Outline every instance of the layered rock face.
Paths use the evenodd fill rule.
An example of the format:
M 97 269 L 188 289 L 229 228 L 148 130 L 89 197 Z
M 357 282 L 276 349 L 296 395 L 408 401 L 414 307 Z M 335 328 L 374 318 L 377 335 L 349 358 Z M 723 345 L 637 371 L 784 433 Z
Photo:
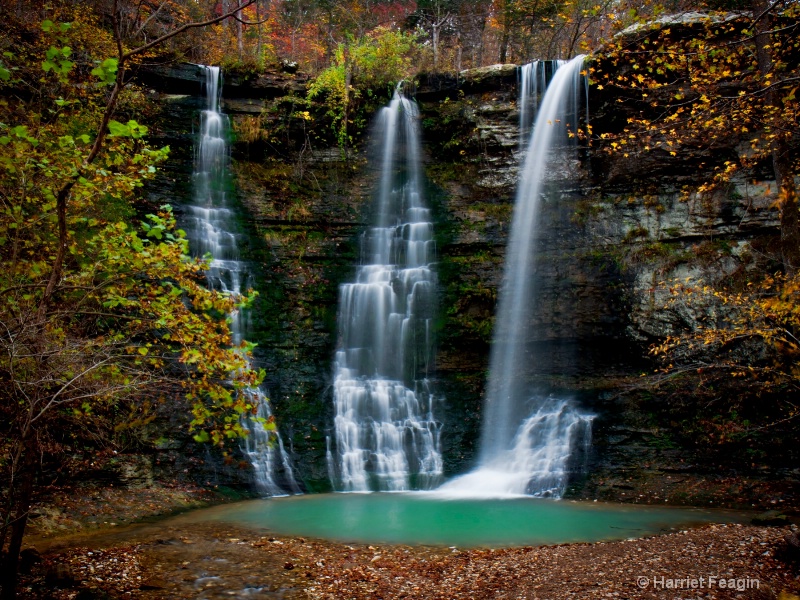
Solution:
M 586 409 L 596 413 L 591 477 L 572 488 L 572 495 L 626 499 L 646 488 L 642 500 L 678 499 L 683 487 L 649 488 L 647 481 L 677 471 L 704 476 L 698 450 L 674 444 L 667 424 L 657 422 L 648 406 L 622 393 L 641 372 L 653 371 L 646 354 L 649 342 L 672 331 L 680 317 L 660 310 L 661 280 L 690 276 L 712 281 L 753 265 L 775 239 L 778 221 L 765 182 L 742 181 L 722 195 L 682 203 L 678 192 L 691 166 L 691 157 L 608 157 L 595 147 L 567 167 L 575 183 L 560 199 L 545 204 L 549 226 L 542 234 L 541 311 L 531 327 L 531 343 L 547 348 L 549 360 L 536 370 L 552 386 L 573 395 Z M 313 109 L 302 103 L 304 77 L 283 73 L 258 88 L 225 83 L 222 107 L 232 120 L 235 191 L 252 238 L 247 257 L 258 271 L 260 299 L 253 311 L 257 363 L 267 370 L 266 386 L 284 439 L 293 457 L 298 478 L 309 491 L 329 489 L 325 457 L 332 424 L 331 382 L 339 285 L 353 277 L 360 235 L 369 223 L 369 207 L 375 176 L 367 170 L 363 153 L 338 149 Z M 416 92 L 421 114 L 428 198 L 434 210 L 440 292 L 436 370 L 432 384 L 437 403 L 434 414 L 443 421 L 442 446 L 446 476 L 468 470 L 475 457 L 495 306 L 520 165 L 516 66 L 502 65 L 448 77 L 422 78 Z M 180 197 L 191 169 L 191 127 L 199 101 L 164 96 L 160 134 L 175 150 L 151 197 Z M 593 125 L 620 123 L 612 98 L 589 92 Z

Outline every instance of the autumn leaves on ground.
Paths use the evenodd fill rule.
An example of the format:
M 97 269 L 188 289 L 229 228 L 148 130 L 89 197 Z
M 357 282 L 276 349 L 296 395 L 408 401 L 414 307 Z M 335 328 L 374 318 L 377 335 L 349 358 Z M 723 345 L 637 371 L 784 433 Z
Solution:
M 183 523 L 170 519 L 117 532 L 115 527 L 89 537 L 55 540 L 42 558 L 32 552 L 22 557 L 30 574 L 22 576 L 22 599 L 122 598 L 162 599 L 256 597 L 339 599 L 409 598 L 450 600 L 496 598 L 530 599 L 581 598 L 679 598 L 679 580 L 698 580 L 692 598 L 740 598 L 794 600 L 800 588 L 797 577 L 798 548 L 792 545 L 791 528 L 719 525 L 675 532 L 644 539 L 528 548 L 467 550 L 463 549 L 337 543 L 277 536 L 218 523 Z

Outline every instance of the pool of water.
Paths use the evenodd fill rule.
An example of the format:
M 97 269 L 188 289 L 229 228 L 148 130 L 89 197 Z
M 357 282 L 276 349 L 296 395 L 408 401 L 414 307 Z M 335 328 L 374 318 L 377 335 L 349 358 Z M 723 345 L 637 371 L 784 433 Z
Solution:
M 272 498 L 242 502 L 189 513 L 183 518 L 206 521 L 223 521 L 269 531 L 279 535 L 304 536 L 346 542 L 455 546 L 465 548 L 537 545 L 621 539 L 645 536 L 708 523 L 744 522 L 748 519 L 744 514 L 731 511 L 646 506 L 524 498 L 482 500 L 476 499 L 443 499 L 422 493 L 371 493 L 367 494 L 325 494 Z

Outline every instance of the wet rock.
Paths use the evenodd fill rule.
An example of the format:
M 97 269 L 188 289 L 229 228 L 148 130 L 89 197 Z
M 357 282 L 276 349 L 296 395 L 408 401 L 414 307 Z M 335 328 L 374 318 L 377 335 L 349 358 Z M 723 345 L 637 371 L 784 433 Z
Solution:
M 32 571 L 34 566 L 42 561 L 41 553 L 35 548 L 25 548 L 20 552 L 19 565 L 19 572 L 22 574 L 30 574 Z
M 785 547 L 784 552 L 786 559 L 795 562 L 800 561 L 800 536 L 796 530 L 784 536 Z
M 120 460 L 118 464 L 121 483 L 127 487 L 134 489 L 153 485 L 154 480 L 152 460 L 149 456 L 137 455 L 129 455 Z
M 49 566 L 45 574 L 45 585 L 49 587 L 56 587 L 64 589 L 68 589 L 74 587 L 77 582 L 74 574 L 70 567 L 64 564 L 59 563 Z
M 274 98 L 295 94 L 304 97 L 308 76 L 283 68 L 281 71 L 273 70 L 255 75 L 234 73 L 225 74 L 224 96 L 234 98 Z M 160 93 L 186 95 L 201 95 L 205 79 L 205 70 L 199 65 L 186 63 L 163 65 L 145 65 L 140 67 L 134 75 L 135 80 L 147 87 Z
M 787 515 L 775 510 L 769 510 L 754 517 L 751 522 L 755 525 L 764 526 L 782 526 L 787 525 L 790 523 Z

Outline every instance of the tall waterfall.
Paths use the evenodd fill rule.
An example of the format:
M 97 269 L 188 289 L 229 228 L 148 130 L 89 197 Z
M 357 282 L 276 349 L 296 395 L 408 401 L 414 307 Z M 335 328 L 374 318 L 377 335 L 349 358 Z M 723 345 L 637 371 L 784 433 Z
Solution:
M 430 210 L 423 204 L 417 106 L 398 89 L 389 105 L 380 111 L 376 133 L 381 145 L 379 183 L 373 224 L 361 238 L 361 262 L 354 282 L 341 285 L 338 322 L 339 338 L 334 364 L 335 446 L 329 453 L 329 467 L 335 489 L 344 491 L 427 489 L 437 484 L 441 478 L 440 427 L 433 415 L 433 399 L 426 378 L 432 362 L 432 321 L 434 313 L 436 277 L 431 267 L 435 252 Z
M 194 191 L 193 204 L 187 207 L 186 227 L 192 254 L 199 257 L 210 253 L 212 258 L 207 275 L 208 286 L 238 297 L 247 289 L 251 276 L 247 263 L 239 258 L 239 237 L 233 211 L 228 205 L 227 192 L 230 184 L 229 157 L 225 137 L 229 129 L 228 117 L 220 112 L 219 105 L 221 76 L 219 67 L 204 66 L 207 107 L 201 112 L 199 137 L 197 144 L 193 177 Z M 290 462 L 281 438 L 274 426 L 268 399 L 261 389 L 245 391 L 251 395 L 258 409 L 258 420 L 247 416 L 243 425 L 251 432 L 243 443 L 243 449 L 253 466 L 257 488 L 263 495 L 285 495 L 289 491 L 299 493 Z M 241 343 L 250 326 L 247 311 L 237 311 L 230 315 L 233 344 Z
M 531 379 L 536 365 L 545 361 L 530 338 L 539 290 L 535 284 L 536 258 L 540 232 L 548 224 L 541 222 L 542 202 L 557 200 L 566 183 L 566 165 L 575 160 L 573 141 L 578 130 L 582 103 L 580 99 L 586 84 L 583 68 L 584 57 L 580 56 L 564 64 L 552 63 L 556 69 L 540 103 L 518 187 L 492 346 L 478 466 L 476 470 L 449 482 L 438 490 L 445 495 L 483 496 L 526 495 L 559 497 L 564 491 L 569 473 L 580 454 L 584 455 L 591 440 L 591 415 L 581 414 L 569 398 L 561 398 L 535 387 Z M 543 66 L 533 80 L 544 81 Z M 522 92 L 530 94 L 532 86 Z

